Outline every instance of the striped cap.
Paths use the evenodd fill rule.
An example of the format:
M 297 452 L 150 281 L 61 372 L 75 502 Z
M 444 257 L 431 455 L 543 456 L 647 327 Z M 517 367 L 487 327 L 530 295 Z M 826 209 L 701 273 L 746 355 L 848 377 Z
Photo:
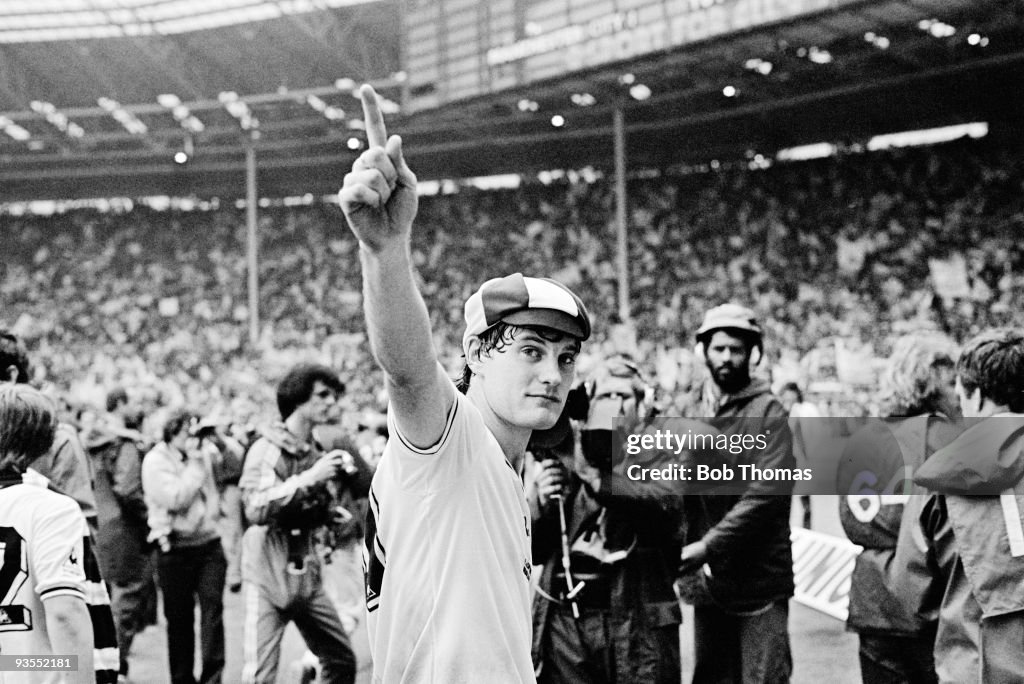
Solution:
M 568 288 L 552 279 L 525 277 L 518 272 L 504 277 L 487 280 L 467 301 L 464 309 L 466 328 L 463 338 L 464 345 L 470 336 L 481 334 L 499 322 L 503 322 L 515 325 L 530 325 L 550 328 L 583 340 L 589 337 L 591 329 L 588 313 L 581 300 Z

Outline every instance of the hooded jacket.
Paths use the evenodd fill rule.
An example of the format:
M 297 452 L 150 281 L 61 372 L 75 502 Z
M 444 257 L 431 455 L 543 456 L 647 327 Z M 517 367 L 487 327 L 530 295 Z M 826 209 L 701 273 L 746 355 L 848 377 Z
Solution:
M 151 551 L 147 544 L 147 508 L 144 497 L 142 481 L 142 455 L 138 446 L 143 438 L 136 433 L 98 426 L 83 438 L 95 472 L 95 494 L 98 529 L 96 535 L 96 545 L 103 575 L 107 581 L 117 584 L 130 582 L 138 579 L 140 559 Z
M 939 624 L 935 644 L 936 669 L 941 682 L 961 684 L 972 682 L 1019 682 L 1024 672 L 1024 476 L 1024 414 L 990 417 L 969 427 L 948 446 L 936 452 L 917 472 L 914 482 L 931 490 L 920 514 L 920 525 L 938 591 L 926 594 L 938 603 Z M 926 611 L 935 607 L 924 605 L 918 608 Z
M 852 436 L 843 453 L 837 472 L 838 493 L 850 495 L 839 497 L 840 521 L 850 541 L 864 548 L 856 559 L 851 579 L 848 626 L 851 630 L 866 634 L 931 637 L 936 615 L 922 615 L 905 609 L 906 602 L 896 595 L 895 577 L 899 576 L 900 591 L 916 595 L 926 592 L 931 580 L 922 553 L 915 553 L 912 544 L 894 561 L 904 519 L 912 526 L 920 512 L 918 497 L 926 492 L 920 488 L 908 492 L 901 483 L 907 472 L 914 473 L 931 453 L 953 441 L 962 427 L 939 416 L 922 415 L 914 417 L 872 420 Z M 864 492 L 865 486 L 874 493 Z
M 779 482 L 751 482 L 741 494 L 703 494 L 687 496 L 684 500 L 683 545 L 703 540 L 707 548 L 707 568 L 711 573 L 697 571 L 680 577 L 680 594 L 686 601 L 697 604 L 715 604 L 731 613 L 756 610 L 773 601 L 791 596 L 794 590 L 793 566 L 789 523 L 792 485 L 780 487 Z M 772 393 L 766 380 L 754 379 L 747 387 L 735 394 L 722 397 L 713 418 L 700 416 L 726 435 L 766 435 L 767 449 L 749 449 L 735 456 L 734 466 L 752 464 L 759 468 L 795 468 L 787 411 Z

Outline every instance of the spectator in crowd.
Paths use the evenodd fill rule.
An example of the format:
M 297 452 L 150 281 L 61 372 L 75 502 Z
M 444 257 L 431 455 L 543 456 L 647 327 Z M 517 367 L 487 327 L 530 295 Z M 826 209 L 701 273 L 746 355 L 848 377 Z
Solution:
M 957 436 L 959 411 L 954 390 L 956 347 L 950 339 L 938 333 L 915 333 L 899 338 L 881 380 L 880 398 L 887 420 L 872 420 L 849 439 L 841 458 L 837 478 L 840 518 L 848 538 L 864 548 L 857 557 L 851 580 L 848 628 L 858 633 L 861 677 L 864 684 L 929 684 L 937 681 L 932 653 L 937 615 L 920 615 L 903 607 L 913 603 L 898 592 L 913 593 L 920 599 L 930 585 L 923 555 L 909 561 L 903 553 L 898 563 L 896 549 L 905 518 L 908 526 L 916 525 L 920 496 L 910 497 L 911 476 L 932 453 L 948 444 Z M 895 577 L 899 575 L 899 591 Z
M 613 420 L 619 419 L 618 429 L 638 434 L 651 424 L 651 405 L 637 367 L 621 357 L 601 362 L 581 391 L 590 397 L 582 412 L 584 441 L 578 458 L 573 430 L 565 417 L 549 432 L 535 432 L 529 450 L 539 467 L 535 485 L 527 489 L 533 520 L 533 561 L 544 566 L 533 601 L 533 656 L 540 684 L 569 684 L 574 682 L 676 684 L 680 681 L 679 625 L 682 617 L 673 586 L 678 555 L 679 494 L 669 481 L 639 482 L 626 476 L 627 464 L 656 469 L 669 464 L 662 453 L 626 459 L 624 453 L 614 453 Z
M 364 308 L 371 347 L 384 373 L 389 397 L 389 440 L 373 478 L 366 538 L 368 627 L 375 679 L 379 681 L 533 683 L 530 629 L 530 518 L 520 479 L 526 447 L 533 430 L 553 427 L 561 412 L 575 375 L 576 358 L 590 333 L 589 317 L 579 297 L 556 281 L 513 274 L 485 282 L 465 303 L 464 370 L 457 386 L 448 378 L 437 358 L 429 315 L 412 273 L 410 237 L 417 210 L 416 178 L 404 161 L 400 137 L 387 137 L 375 91 L 365 84 L 361 91 L 369 148 L 353 165 L 338 196 L 349 226 L 358 238 L 364 285 Z
M 96 543 L 102 574 L 110 586 L 111 604 L 116 626 L 120 656 L 119 672 L 122 677 L 128 676 L 128 657 L 136 634 L 144 629 L 154 569 L 152 548 L 148 541 L 147 513 L 142 484 L 142 453 L 139 446 L 144 442 L 142 435 L 127 426 L 135 417 L 136 411 L 125 388 L 111 389 L 106 398 L 106 416 L 85 439 L 94 467 L 98 522 Z
M 918 520 L 932 574 L 934 590 L 903 595 L 919 601 L 921 612 L 938 614 L 938 627 L 933 649 L 938 680 L 945 684 L 968 682 L 1018 682 L 1024 667 L 1024 560 L 1024 442 L 1024 414 L 1024 329 L 1002 328 L 980 333 L 965 344 L 956 365 L 956 390 L 968 427 L 951 443 L 935 452 L 918 470 L 913 482 L 930 490 Z
M 93 533 L 96 531 L 96 502 L 93 490 L 93 475 L 89 462 L 75 429 L 66 423 L 58 423 L 57 433 L 51 448 L 29 465 L 31 469 L 48 480 L 56 490 L 73 498 L 79 505 Z M 0 383 L 29 383 L 32 376 L 31 367 L 25 345 L 17 336 L 5 331 L 0 331 Z
M 794 589 L 789 524 L 791 501 L 776 483 L 747 482 L 741 494 L 715 494 L 687 496 L 684 501 L 684 545 L 681 552 L 680 589 L 683 598 L 694 605 L 694 684 L 709 682 L 775 683 L 788 681 L 792 670 L 788 631 L 788 600 Z M 700 419 L 708 420 L 725 435 L 766 435 L 766 448 L 749 450 L 742 455 L 743 462 L 761 468 L 794 468 L 792 445 L 787 423 L 788 415 L 765 381 L 752 379 L 751 372 L 763 355 L 763 330 L 752 310 L 731 303 L 709 309 L 696 335 L 711 376 L 702 387 Z
M 221 537 L 227 564 L 226 577 L 227 586 L 233 594 L 241 590 L 241 541 L 244 525 L 240 490 L 239 486 L 246 449 L 239 441 L 229 434 L 227 426 L 216 420 L 201 420 L 195 428 L 200 450 L 205 451 L 213 467 L 214 477 L 218 491 L 221 510 Z
M 167 626 L 168 657 L 172 684 L 217 684 L 221 682 L 225 661 L 225 638 L 222 618 L 226 563 L 219 535 L 219 501 L 212 465 L 208 453 L 200 448 L 199 441 L 192 433 L 198 422 L 188 410 L 178 409 L 169 414 L 163 429 L 162 440 L 144 456 L 142 468 L 142 479 L 151 538 L 159 544 L 158 575 Z M 195 641 L 194 626 L 197 596 L 200 610 L 200 639 L 202 670 L 198 681 L 194 674 Z
M 807 467 L 814 454 L 815 447 L 820 445 L 819 439 L 823 432 L 821 422 L 813 419 L 819 419 L 823 416 L 815 404 L 804 400 L 802 389 L 794 382 L 788 382 L 779 390 L 779 398 L 790 419 L 789 423 L 793 441 L 794 458 L 799 467 Z M 812 524 L 811 498 L 810 494 L 801 494 L 799 498 L 801 503 L 803 528 L 810 529 Z
M 91 467 L 77 432 L 71 425 L 58 421 L 54 438 L 49 449 L 30 463 L 25 472 L 26 479 L 68 495 L 79 505 L 90 532 L 84 542 L 82 561 L 85 574 L 86 589 L 85 594 L 91 620 L 94 643 L 94 663 L 96 684 L 111 684 L 118 679 L 120 663 L 116 630 L 107 587 L 103 579 L 93 541 L 97 532 L 97 514 Z M 6 383 L 27 383 L 32 376 L 32 368 L 25 345 L 17 336 L 5 331 L 0 332 L 0 388 Z
M 282 635 L 289 621 L 294 622 L 310 650 L 320 660 L 321 680 L 335 684 L 350 684 L 355 681 L 356 665 L 355 656 L 336 609 L 323 588 L 320 545 L 325 544 L 325 532 L 352 514 L 340 508 L 338 494 L 348 476 L 355 472 L 351 453 L 339 449 L 325 453 L 314 440 L 314 428 L 330 421 L 330 411 L 346 388 L 335 372 L 321 365 L 301 364 L 290 369 L 277 387 L 278 406 L 283 424 L 270 426 L 249 450 L 240 486 L 249 527 L 244 534 L 242 572 L 245 613 L 243 641 L 243 683 L 274 683 L 277 673 Z M 362 495 L 370 482 L 363 480 Z
M 51 448 L 57 426 L 56 409 L 52 402 L 35 389 L 23 384 L 0 385 L 0 529 L 3 533 L 5 586 L 4 627 L 0 643 L 5 654 L 28 655 L 39 657 L 71 655 L 77 657 L 77 666 L 63 681 L 85 684 L 95 682 L 92 625 L 85 597 L 86 588 L 84 539 L 89 535 L 82 511 L 74 500 L 44 487 L 23 483 L 22 477 L 29 465 Z M 32 671 L 6 672 L 3 680 L 13 682 L 35 682 Z M 20 559 L 21 567 L 7 568 L 11 559 Z M 18 578 L 19 571 L 27 576 Z

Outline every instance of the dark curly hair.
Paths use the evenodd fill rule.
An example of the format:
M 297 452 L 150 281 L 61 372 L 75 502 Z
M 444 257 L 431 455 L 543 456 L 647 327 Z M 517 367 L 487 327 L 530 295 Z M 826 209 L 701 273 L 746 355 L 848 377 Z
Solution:
M 998 328 L 981 333 L 966 343 L 956 364 L 957 375 L 964 390 L 969 394 L 980 388 L 981 396 L 1016 413 L 1024 412 L 1024 328 Z
M 501 352 L 512 343 L 519 332 L 526 329 L 532 330 L 546 340 L 556 342 L 571 336 L 556 330 L 541 326 L 521 326 L 500 321 L 479 335 L 481 343 L 479 354 L 483 356 L 495 351 Z M 463 394 L 468 392 L 473 374 L 466 360 L 460 375 L 454 379 L 457 390 Z
M 286 419 L 300 406 L 309 400 L 312 394 L 315 383 L 319 381 L 340 395 L 345 392 L 345 385 L 333 370 L 323 365 L 306 363 L 292 367 L 277 386 L 277 403 L 282 419 Z

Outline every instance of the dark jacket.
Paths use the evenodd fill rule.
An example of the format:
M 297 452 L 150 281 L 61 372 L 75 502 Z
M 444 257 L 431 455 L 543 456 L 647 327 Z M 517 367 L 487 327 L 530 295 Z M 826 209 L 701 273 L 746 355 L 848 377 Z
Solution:
M 569 544 L 593 532 L 603 511 L 606 547 L 617 550 L 632 549 L 624 559 L 601 566 L 601 575 L 609 582 L 609 630 L 614 636 L 612 646 L 616 683 L 676 684 L 680 679 L 679 652 L 661 648 L 659 644 L 678 643 L 677 632 L 681 619 L 681 611 L 673 590 L 674 571 L 678 561 L 679 498 L 677 486 L 669 481 L 639 482 L 624 476 L 627 463 L 621 456 L 616 459 L 611 472 L 602 473 L 599 488 L 593 492 L 573 475 L 565 503 Z M 554 577 L 562 572 L 561 540 L 557 503 L 541 508 L 534 489 L 527 494 L 533 516 L 533 562 L 543 565 L 538 585 L 544 593 L 556 598 L 566 588 L 562 577 Z M 533 606 L 533 658 L 535 667 L 541 666 L 551 638 L 547 625 L 552 601 L 535 592 Z M 655 467 L 669 462 L 655 454 L 649 457 L 632 458 L 628 461 Z M 651 637 L 659 630 L 670 630 L 672 639 L 659 641 Z
M 78 503 L 93 534 L 96 530 L 97 511 L 94 490 L 94 475 L 92 467 L 74 427 L 66 423 L 60 423 L 57 428 L 54 443 L 50 450 L 31 463 L 30 467 L 48 479 L 54 490 L 69 496 Z
M 727 611 L 740 612 L 757 609 L 775 600 L 792 596 L 794 589 L 789 523 L 792 483 L 754 481 L 748 484 L 742 494 L 729 493 L 691 495 L 684 498 L 683 545 L 703 540 L 707 547 L 707 563 L 711 577 L 700 570 L 679 577 L 681 597 L 693 604 L 716 604 Z M 761 468 L 795 468 L 788 414 L 764 380 L 754 380 L 744 390 L 725 398 L 709 422 L 725 435 L 765 435 L 767 447 L 732 455 L 732 468 L 748 463 Z
M 95 493 L 98 529 L 96 536 L 96 549 L 104 579 L 115 584 L 140 580 L 138 575 L 143 565 L 139 558 L 152 552 L 148 544 L 147 510 L 142 485 L 142 457 L 136 442 L 128 436 L 100 428 L 87 436 L 86 442 L 95 475 Z
M 915 483 L 931 490 L 919 519 L 938 591 L 926 593 L 926 598 L 938 602 L 939 625 L 935 643 L 936 669 L 941 682 L 961 684 L 969 682 L 1019 682 L 1024 676 L 1024 492 L 1024 416 L 996 416 L 972 425 L 948 446 L 936 452 L 917 472 Z M 933 610 L 934 606 L 922 605 L 917 608 L 924 613 Z
M 920 594 L 928 590 L 930 579 L 921 553 L 916 560 L 907 556 L 915 551 L 912 544 L 902 555 L 899 563 L 893 563 L 904 515 L 916 515 L 920 507 L 906 506 L 912 494 L 924 494 L 922 489 L 913 490 L 911 477 L 932 452 L 949 444 L 959 434 L 960 426 L 939 416 L 922 415 L 916 417 L 872 420 L 852 436 L 843 452 L 837 474 L 840 520 L 849 539 L 864 548 L 856 560 L 851 579 L 848 628 L 861 633 L 907 636 L 931 635 L 935 616 L 924 616 L 904 608 L 904 602 L 896 593 L 894 575 L 900 574 L 901 591 Z

